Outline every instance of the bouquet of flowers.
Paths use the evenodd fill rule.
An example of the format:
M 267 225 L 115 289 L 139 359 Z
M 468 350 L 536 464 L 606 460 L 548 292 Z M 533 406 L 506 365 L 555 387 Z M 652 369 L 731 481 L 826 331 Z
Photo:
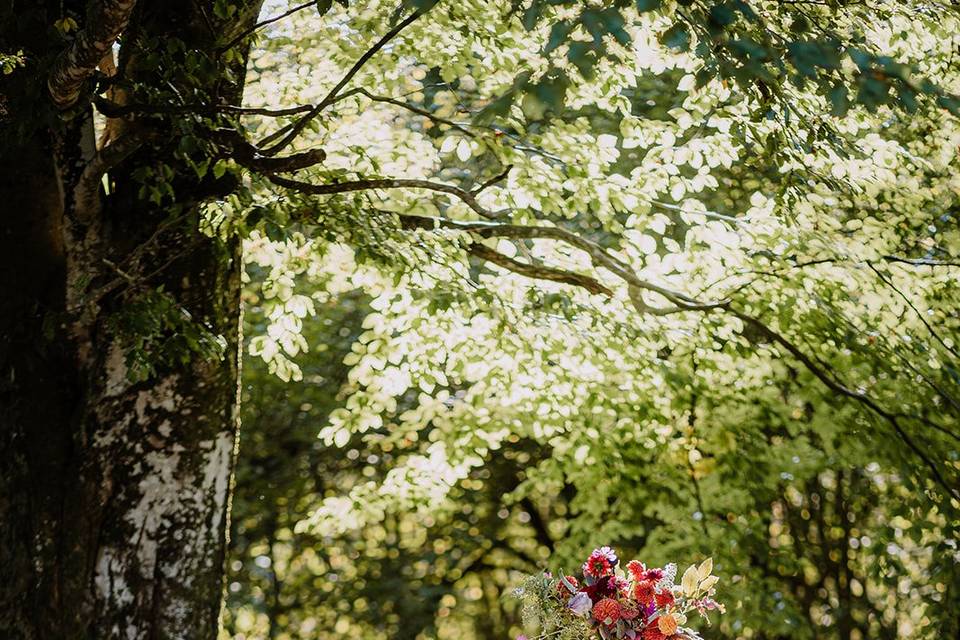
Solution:
M 677 566 L 672 563 L 662 568 L 649 568 L 637 560 L 630 560 L 623 569 L 615 552 L 609 547 L 601 547 L 592 552 L 582 567 L 580 576 L 564 575 L 557 577 L 548 572 L 528 577 L 515 593 L 523 600 L 522 615 L 526 624 L 538 626 L 541 632 L 537 639 L 563 640 L 614 639 L 645 640 L 702 640 L 697 632 L 685 626 L 688 615 L 695 612 L 709 621 L 706 614 L 713 609 L 724 613 L 724 607 L 713 599 L 718 578 L 712 574 L 712 559 L 707 559 L 698 566 L 690 566 L 676 585 Z M 528 640 L 524 635 L 516 640 Z

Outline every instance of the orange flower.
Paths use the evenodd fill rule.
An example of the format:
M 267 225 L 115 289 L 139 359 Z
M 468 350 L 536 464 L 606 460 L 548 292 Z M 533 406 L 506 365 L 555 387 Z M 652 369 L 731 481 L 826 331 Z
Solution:
M 636 560 L 632 560 L 627 563 L 627 569 L 630 574 L 636 580 L 641 580 L 646 569 L 644 565 L 640 562 Z
M 678 624 L 675 617 L 671 614 L 668 614 L 658 617 L 657 622 L 658 629 L 665 635 L 668 636 L 672 635 L 678 630 Z
M 612 626 L 621 618 L 621 609 L 619 603 L 615 600 L 611 598 L 605 598 L 596 603 L 592 610 L 593 617 L 598 622 L 606 626 Z

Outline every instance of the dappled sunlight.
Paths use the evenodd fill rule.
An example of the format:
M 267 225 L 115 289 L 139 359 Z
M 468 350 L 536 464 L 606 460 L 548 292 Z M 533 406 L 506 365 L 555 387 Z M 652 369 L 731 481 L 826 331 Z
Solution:
M 344 195 L 315 200 L 301 236 L 285 236 L 279 252 L 263 237 L 249 251 L 261 272 L 264 250 L 276 257 L 265 280 L 249 279 L 268 331 L 251 338 L 251 354 L 279 373 L 342 353 L 343 378 L 327 391 L 336 409 L 305 412 L 327 455 L 358 452 L 353 478 L 303 499 L 287 530 L 335 545 L 355 545 L 376 530 L 381 544 L 415 567 L 422 552 L 439 565 L 390 596 L 371 586 L 391 615 L 389 623 L 334 587 L 320 607 L 339 612 L 335 633 L 356 638 L 404 626 L 405 615 L 423 615 L 432 621 L 407 637 L 501 637 L 518 632 L 517 605 L 480 594 L 508 594 L 519 570 L 568 567 L 592 545 L 615 539 L 655 561 L 713 555 L 726 583 L 728 614 L 710 634 L 744 638 L 773 633 L 800 638 L 842 623 L 855 634 L 892 624 L 906 637 L 935 628 L 927 603 L 942 599 L 946 586 L 935 567 L 950 526 L 914 487 L 926 473 L 923 460 L 903 452 L 902 436 L 926 450 L 927 461 L 948 474 L 951 446 L 922 424 L 928 419 L 956 429 L 956 412 L 927 412 L 952 400 L 939 371 L 954 357 L 956 268 L 916 266 L 957 252 L 954 155 L 960 128 L 949 114 L 934 109 L 907 119 L 888 109 L 823 117 L 829 96 L 792 87 L 783 106 L 766 105 L 720 78 L 702 78 L 703 60 L 656 37 L 674 24 L 669 14 L 645 13 L 627 27 L 632 43 L 583 74 L 563 59 L 546 57 L 572 75 L 559 117 L 533 94 L 518 101 L 490 126 L 476 117 L 523 72 L 544 73 L 548 63 L 531 57 L 552 30 L 499 21 L 503 9 L 494 3 L 468 3 L 419 21 L 393 40 L 357 93 L 297 140 L 297 149 L 323 145 L 329 160 L 306 181 L 349 180 L 368 174 L 475 188 L 504 168 L 504 176 L 476 193 L 476 206 L 460 195 L 412 188 L 374 190 L 364 202 Z M 298 13 L 254 51 L 247 102 L 272 106 L 316 102 L 384 26 L 382 8 L 375 1 L 330 14 Z M 353 287 L 369 296 L 369 306 L 353 340 L 316 355 L 298 341 L 273 337 L 300 324 L 297 296 L 332 304 Z M 401 215 L 372 222 L 381 234 L 357 254 L 339 239 L 329 252 L 311 230 L 365 214 L 367 206 Z M 932 71 L 950 44 L 930 39 L 939 26 L 915 22 L 898 43 L 901 55 Z M 474 509 L 503 512 L 489 527 L 469 529 L 482 543 L 475 560 L 444 532 L 451 523 L 475 522 Z M 491 464 L 525 450 L 515 483 L 499 496 L 486 493 Z M 412 517 L 425 547 L 415 552 L 382 527 Z M 234 632 L 264 628 L 244 617 L 255 599 L 232 599 Z M 359 554 L 349 561 L 355 580 L 377 580 L 379 564 Z M 296 607 L 281 619 L 301 627 L 330 614 Z M 516 233 L 510 226 L 570 229 L 589 244 L 549 233 Z M 405 226 L 408 215 L 479 224 Z M 470 244 L 480 242 L 501 257 L 480 263 Z M 254 115 L 247 126 L 261 135 L 275 124 Z M 607 294 L 591 289 L 569 274 L 588 274 Z M 477 605 L 506 611 L 480 623 Z M 559 6 L 555 18 L 576 21 L 577 9 Z M 879 27 L 868 37 L 888 46 L 891 32 Z M 437 604 L 425 595 L 430 584 L 444 584 Z M 316 38 L 343 25 L 345 40 Z M 310 553 L 308 544 L 290 541 L 293 553 Z M 937 136 L 917 136 L 918 127 L 936 127 Z M 890 509 L 903 510 L 895 524 L 884 520 Z M 297 50 L 299 68 L 285 61 Z

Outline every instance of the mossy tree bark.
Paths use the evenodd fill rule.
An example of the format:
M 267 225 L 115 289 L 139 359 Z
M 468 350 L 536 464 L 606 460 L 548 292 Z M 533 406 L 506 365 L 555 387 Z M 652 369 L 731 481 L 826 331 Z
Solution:
M 260 5 L 250 1 L 224 21 L 215 17 L 212 2 L 198 0 L 76 2 L 10 0 L 0 5 L 0 51 L 25 51 L 28 66 L 14 73 L 3 90 L 0 156 L 0 342 L 0 635 L 10 639 L 127 638 L 216 638 L 220 607 L 230 487 L 236 438 L 241 264 L 238 241 L 202 229 L 201 204 L 230 190 L 231 184 L 187 170 L 175 157 L 169 118 L 111 120 L 99 145 L 92 116 L 89 62 L 100 51 L 110 57 L 115 34 L 123 31 L 116 99 L 123 101 L 123 87 L 179 84 L 178 69 L 160 69 L 147 58 L 152 38 L 181 40 L 187 48 L 214 56 L 219 37 L 250 25 Z M 131 333 L 118 328 L 118 318 L 156 291 L 180 314 L 222 343 L 222 358 L 186 357 L 161 359 L 148 373 L 132 378 L 128 366 Z M 221 68 L 213 86 L 197 87 L 194 78 L 182 78 L 183 89 L 233 102 L 241 97 L 244 60 L 235 59 Z M 173 198 L 158 205 L 145 197 L 142 175 L 162 164 L 173 167 Z M 85 18 L 70 43 L 56 36 L 52 26 L 67 10 Z M 176 328 L 160 325 L 154 343 L 180 340 Z M 119 16 L 123 25 L 101 23 Z

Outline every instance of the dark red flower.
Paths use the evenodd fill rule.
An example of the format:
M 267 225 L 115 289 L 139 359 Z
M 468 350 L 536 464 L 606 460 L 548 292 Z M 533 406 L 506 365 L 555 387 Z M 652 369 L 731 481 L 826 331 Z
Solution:
M 616 596 L 616 584 L 610 575 L 599 579 L 595 584 L 582 588 L 581 591 L 586 592 L 592 602 L 596 603 L 605 598 L 610 598 Z
M 621 619 L 628 621 L 636 619 L 640 614 L 639 610 L 631 606 L 621 605 Z
M 654 582 L 658 582 L 663 578 L 664 574 L 663 570 L 658 568 L 654 568 L 644 572 L 642 579 L 649 580 Z

